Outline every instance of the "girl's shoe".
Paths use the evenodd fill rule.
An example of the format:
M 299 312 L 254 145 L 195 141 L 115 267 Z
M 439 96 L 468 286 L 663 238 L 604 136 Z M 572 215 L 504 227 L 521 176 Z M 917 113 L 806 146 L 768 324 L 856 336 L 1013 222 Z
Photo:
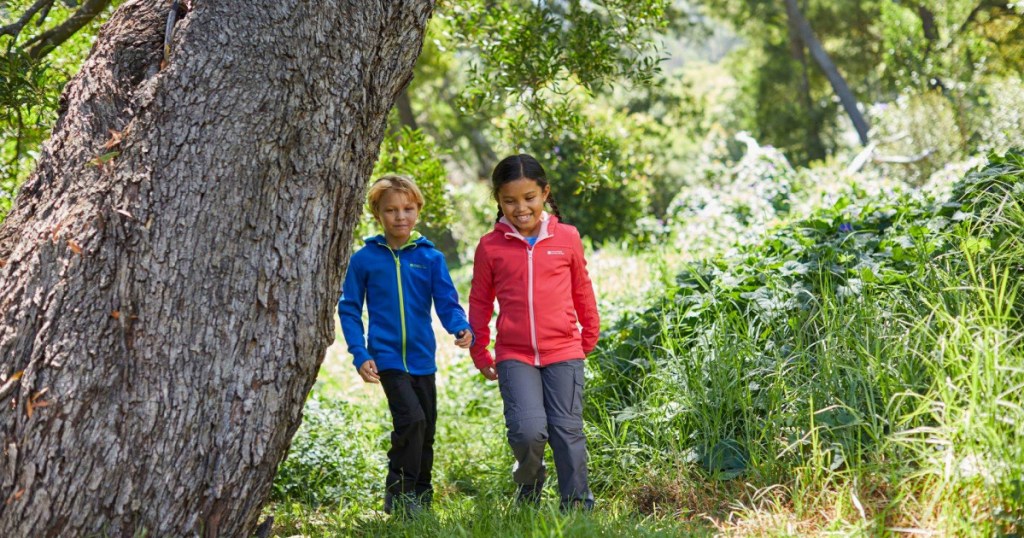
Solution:
M 542 487 L 534 485 L 520 485 L 516 500 L 519 505 L 539 506 L 542 495 Z
M 560 503 L 560 510 L 564 513 L 573 511 L 592 512 L 594 507 L 594 500 L 589 498 L 587 499 L 580 499 L 562 500 Z

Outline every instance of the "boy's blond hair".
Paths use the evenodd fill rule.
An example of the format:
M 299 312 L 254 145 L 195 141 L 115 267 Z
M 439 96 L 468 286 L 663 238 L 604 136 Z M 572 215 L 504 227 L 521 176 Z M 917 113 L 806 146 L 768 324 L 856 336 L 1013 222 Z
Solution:
M 380 201 L 386 192 L 393 190 L 403 193 L 412 198 L 420 210 L 424 207 L 425 200 L 421 192 L 415 183 L 409 177 L 394 174 L 390 174 L 381 177 L 374 182 L 370 188 L 368 194 L 368 202 L 371 212 L 375 219 L 379 220 L 379 207 Z

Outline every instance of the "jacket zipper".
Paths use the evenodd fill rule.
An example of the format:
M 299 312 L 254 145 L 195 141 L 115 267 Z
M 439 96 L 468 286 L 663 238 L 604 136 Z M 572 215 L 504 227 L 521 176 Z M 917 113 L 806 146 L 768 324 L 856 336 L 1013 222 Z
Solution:
M 404 294 L 402 284 L 400 259 L 397 253 L 388 246 L 388 250 L 391 252 L 395 262 L 398 291 L 402 340 L 402 352 L 403 366 L 406 372 L 409 372 L 407 361 L 407 335 L 404 308 Z
M 540 367 L 541 365 L 538 341 L 537 337 L 534 302 L 534 278 L 533 255 L 536 245 L 540 241 L 550 236 L 548 235 L 538 236 L 534 244 L 530 245 L 528 241 L 510 224 L 513 231 L 513 236 L 519 238 L 526 245 L 528 254 L 528 308 L 530 320 L 531 343 L 534 351 L 534 367 Z
M 534 248 L 528 246 L 528 301 L 530 320 L 531 340 L 534 350 L 534 367 L 540 367 L 540 359 L 539 348 L 537 339 L 535 315 L 534 302 L 534 277 L 533 258 Z

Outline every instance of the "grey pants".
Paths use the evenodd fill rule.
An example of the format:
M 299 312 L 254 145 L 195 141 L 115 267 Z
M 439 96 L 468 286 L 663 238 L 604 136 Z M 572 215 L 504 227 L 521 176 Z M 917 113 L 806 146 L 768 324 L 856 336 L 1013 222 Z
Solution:
M 584 377 L 583 359 L 561 362 L 541 368 L 513 360 L 498 362 L 499 387 L 504 404 L 504 412 L 508 439 L 517 463 L 513 471 L 513 481 L 522 487 L 541 487 L 547 476 L 544 461 L 545 445 L 550 442 L 556 469 L 562 505 L 579 502 L 589 506 L 594 502 L 588 485 L 586 443 L 582 421 Z

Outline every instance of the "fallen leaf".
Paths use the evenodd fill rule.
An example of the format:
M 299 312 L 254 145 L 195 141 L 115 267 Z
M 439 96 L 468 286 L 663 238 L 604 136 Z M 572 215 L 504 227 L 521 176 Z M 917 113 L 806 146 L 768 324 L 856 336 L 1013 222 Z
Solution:
M 78 244 L 71 240 L 67 240 L 67 244 L 72 251 L 76 254 L 80 254 L 82 253 L 82 249 Z
M 0 267 L 4 267 L 6 264 L 7 263 L 6 260 L 2 259 L 0 259 Z
M 119 311 L 115 310 L 111 312 L 111 316 L 115 319 L 119 319 L 120 315 Z
M 12 493 L 5 503 L 5 504 L 9 505 L 13 502 L 21 497 L 25 492 L 25 488 L 23 488 L 13 493 Z
M 24 370 L 20 370 L 11 375 L 12 376 L 3 382 L 7 383 L 5 382 L 15 381 L 21 378 L 24 373 Z
M 113 129 L 109 129 L 110 139 L 101 147 L 105 150 L 109 150 L 117 146 L 121 143 L 122 136 L 121 132 L 117 131 Z
M 120 214 L 129 218 L 134 218 L 132 214 L 126 210 L 120 209 L 115 208 L 115 212 L 119 213 Z

